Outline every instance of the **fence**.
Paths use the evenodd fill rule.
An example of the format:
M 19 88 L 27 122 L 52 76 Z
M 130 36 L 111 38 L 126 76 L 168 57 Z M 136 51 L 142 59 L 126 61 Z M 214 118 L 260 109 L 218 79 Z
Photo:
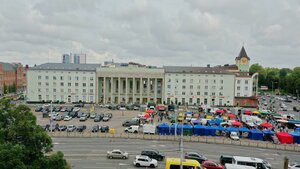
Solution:
M 290 151 L 295 151 L 300 152 L 300 145 L 294 144 L 273 144 L 269 142 L 258 141 L 250 140 L 246 140 L 234 141 L 228 138 L 217 137 L 201 136 L 183 136 L 183 141 L 188 142 L 195 142 L 213 144 L 224 144 L 231 145 L 244 146 L 271 149 Z M 70 137 L 75 138 L 73 137 L 84 138 L 117 138 L 134 139 L 157 140 L 175 141 L 179 141 L 180 137 L 181 136 L 169 135 L 157 135 L 141 134 L 125 133 L 113 134 L 107 133 L 103 133 L 95 132 L 97 133 L 89 132 L 49 132 L 49 135 L 53 137 Z

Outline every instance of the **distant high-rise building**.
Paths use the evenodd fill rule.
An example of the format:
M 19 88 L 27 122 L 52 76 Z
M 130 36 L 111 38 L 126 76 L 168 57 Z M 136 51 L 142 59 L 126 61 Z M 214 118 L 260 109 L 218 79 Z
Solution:
M 74 60 L 74 64 L 86 64 L 86 54 L 81 54 L 83 53 L 79 54 L 74 54 L 73 56 Z
M 72 63 L 72 56 L 71 58 L 70 54 L 63 54 L 62 61 L 62 63 Z

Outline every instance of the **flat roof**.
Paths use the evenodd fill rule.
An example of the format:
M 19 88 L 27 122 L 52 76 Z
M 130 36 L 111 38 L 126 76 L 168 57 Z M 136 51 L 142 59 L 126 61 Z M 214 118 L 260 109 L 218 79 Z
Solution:
M 188 66 L 190 67 L 184 66 L 164 66 L 165 72 L 166 73 L 187 73 L 204 74 L 235 74 L 231 72 L 230 72 L 225 69 L 224 69 L 221 67 L 194 67 Z
M 44 63 L 46 64 L 37 65 L 39 66 L 30 67 L 29 70 L 58 70 L 75 71 L 96 71 L 96 67 L 97 68 L 101 66 L 101 64 L 82 64 L 64 63 Z
M 233 156 L 233 159 L 237 161 L 244 161 L 251 162 L 262 163 L 263 161 L 263 160 L 259 158 L 251 157 L 237 156 Z

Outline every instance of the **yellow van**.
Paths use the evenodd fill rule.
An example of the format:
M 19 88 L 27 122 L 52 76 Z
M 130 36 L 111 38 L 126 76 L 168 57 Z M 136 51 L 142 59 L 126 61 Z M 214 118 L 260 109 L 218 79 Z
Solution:
M 184 159 L 182 163 L 183 165 L 183 169 L 204 169 L 198 161 L 190 159 Z M 166 161 L 166 168 L 164 169 L 180 169 L 180 158 L 167 158 Z
M 183 113 L 179 113 L 177 119 L 177 121 L 182 122 L 184 118 L 184 114 Z

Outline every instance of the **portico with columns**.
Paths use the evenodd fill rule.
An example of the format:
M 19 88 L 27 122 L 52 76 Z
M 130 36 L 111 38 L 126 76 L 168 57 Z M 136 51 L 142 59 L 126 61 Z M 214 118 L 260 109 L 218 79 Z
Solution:
M 97 69 L 97 80 L 98 88 L 97 86 L 98 98 L 98 102 L 103 104 L 108 103 L 146 103 L 148 102 L 163 103 L 164 85 L 164 68 L 143 67 L 133 66 L 129 66 L 127 67 L 101 67 Z

